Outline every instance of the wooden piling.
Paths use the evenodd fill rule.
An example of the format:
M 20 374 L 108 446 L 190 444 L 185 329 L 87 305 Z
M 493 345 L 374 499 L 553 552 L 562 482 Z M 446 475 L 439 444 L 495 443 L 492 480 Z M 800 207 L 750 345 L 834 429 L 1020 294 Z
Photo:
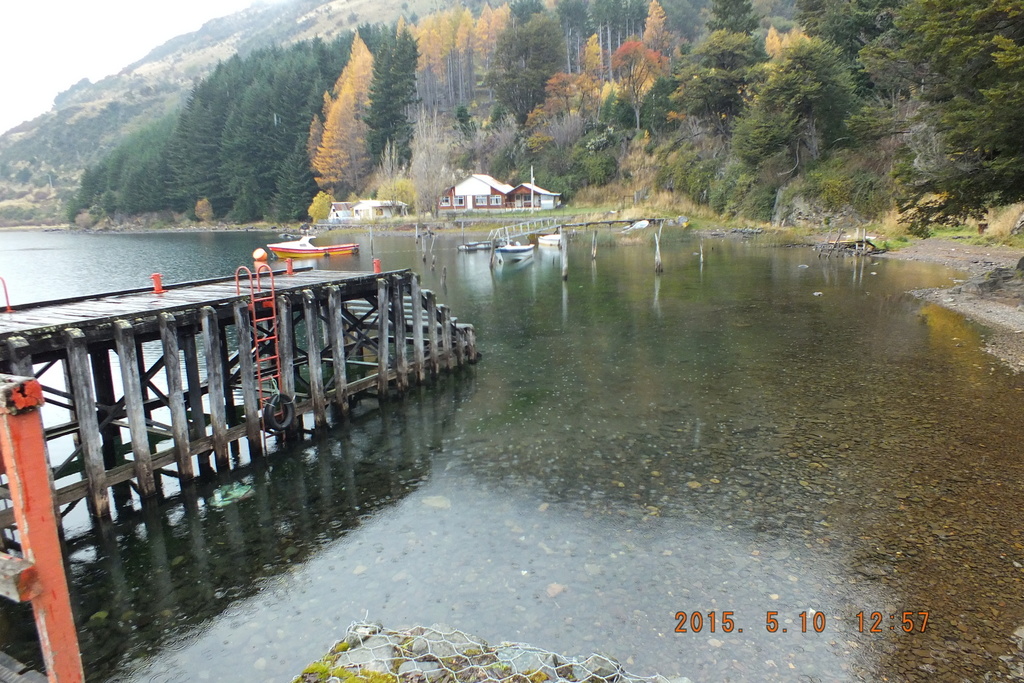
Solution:
M 408 376 L 409 372 L 406 336 L 406 323 L 404 305 L 404 296 L 405 282 L 404 278 L 396 276 L 391 280 L 391 308 L 393 320 L 393 330 L 395 354 L 396 386 L 398 394 L 403 394 L 408 386 Z
M 317 300 L 312 291 L 306 290 L 302 293 L 307 342 L 307 367 L 309 378 L 309 388 L 312 402 L 315 428 L 319 430 L 327 427 L 326 398 L 324 392 L 323 369 L 321 355 L 319 321 Z
M 76 417 L 83 456 L 83 463 L 87 481 L 87 499 L 90 510 L 94 517 L 108 517 L 110 513 L 106 468 L 104 466 L 98 419 L 93 407 L 94 395 L 89 359 L 83 332 L 77 328 L 71 328 L 66 331 L 66 338 L 69 372 L 72 382 L 72 389 Z
M 410 292 L 412 308 L 413 334 L 413 369 L 417 383 L 421 384 L 425 382 L 425 363 L 423 305 L 423 298 L 418 277 L 414 273 L 410 282 Z
M 332 351 L 332 356 L 334 384 L 334 401 L 343 416 L 347 416 L 349 409 L 348 383 L 347 378 L 344 321 L 341 292 L 337 285 L 328 287 L 328 304 L 329 338 Z
M 254 355 L 256 351 L 250 312 L 245 302 L 238 301 L 233 304 L 233 315 L 236 329 L 239 354 L 239 370 L 243 401 L 247 440 L 251 457 L 260 457 L 263 453 L 263 441 L 258 390 L 256 384 L 256 372 Z
M 424 292 L 426 303 L 426 312 L 428 337 L 428 341 L 430 352 L 429 362 L 431 375 L 436 376 L 441 371 L 438 326 L 438 313 L 435 295 L 432 291 L 428 290 Z
M 119 320 L 114 322 L 114 333 L 120 364 L 125 407 L 129 426 L 136 478 L 140 496 L 145 499 L 154 496 L 156 492 L 146 421 L 143 410 L 144 402 L 139 370 L 137 350 L 133 329 L 129 321 Z
M 220 327 L 215 310 L 210 306 L 203 306 L 201 313 L 204 357 L 206 362 L 209 411 L 212 433 L 214 456 L 218 472 L 229 470 L 229 454 L 227 434 L 226 407 L 220 399 L 224 394 L 225 387 L 224 372 L 220 351 Z
M 171 424 L 179 480 L 187 481 L 193 478 L 194 472 L 191 456 L 187 417 L 185 406 L 179 350 L 178 335 L 173 314 L 164 312 L 159 315 L 159 329 L 163 352 L 165 374 L 167 385 L 167 401 L 171 416 Z
M 452 346 L 452 322 L 449 308 L 444 305 L 439 305 L 438 310 L 441 323 L 441 332 L 442 336 L 441 347 L 441 359 L 442 367 L 449 370 L 454 367 L 454 356 Z
M 377 281 L 378 290 L 377 307 L 377 319 L 378 323 L 377 336 L 378 357 L 377 390 L 378 400 L 387 400 L 389 379 L 389 351 L 388 347 L 389 339 L 389 284 L 386 278 L 380 277 Z

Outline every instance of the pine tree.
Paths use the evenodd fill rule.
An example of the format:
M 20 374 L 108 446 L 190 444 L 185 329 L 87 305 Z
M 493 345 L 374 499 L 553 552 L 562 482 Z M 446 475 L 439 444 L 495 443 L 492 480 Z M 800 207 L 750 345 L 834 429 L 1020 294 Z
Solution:
M 296 144 L 294 151 L 281 163 L 277 179 L 277 192 L 274 198 L 274 214 L 279 221 L 289 221 L 302 220 L 306 217 L 311 200 L 317 192 L 317 186 L 311 170 L 304 144 Z
M 709 31 L 723 30 L 736 33 L 750 34 L 759 27 L 759 19 L 754 11 L 751 0 L 712 0 L 710 9 L 712 16 L 707 25 Z
M 412 128 L 407 113 L 415 101 L 416 71 L 419 55 L 415 40 L 407 28 L 403 27 L 398 34 L 384 43 L 373 65 L 373 80 L 370 91 L 370 105 L 366 120 L 368 131 L 367 139 L 368 151 L 371 159 L 379 159 L 388 144 L 394 144 L 399 160 L 408 163 L 411 153 L 409 148 Z

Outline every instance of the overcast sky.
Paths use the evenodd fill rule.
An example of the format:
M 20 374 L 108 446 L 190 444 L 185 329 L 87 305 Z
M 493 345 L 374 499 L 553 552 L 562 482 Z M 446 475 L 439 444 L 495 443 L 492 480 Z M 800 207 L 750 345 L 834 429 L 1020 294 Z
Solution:
M 199 29 L 208 20 L 233 13 L 254 4 L 251 0 L 0 0 L 0 133 L 50 110 L 55 96 L 83 78 L 96 82 L 145 56 L 150 50 L 176 36 Z

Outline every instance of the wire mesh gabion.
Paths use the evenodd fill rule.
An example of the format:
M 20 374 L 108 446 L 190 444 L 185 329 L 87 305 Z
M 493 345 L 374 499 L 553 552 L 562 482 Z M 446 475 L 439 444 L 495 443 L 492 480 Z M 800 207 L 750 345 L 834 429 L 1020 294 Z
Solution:
M 641 677 L 629 674 L 613 658 L 597 653 L 584 658 L 570 658 L 530 645 L 504 642 L 494 647 L 479 638 L 442 625 L 424 626 L 390 630 L 376 623 L 354 622 L 348 628 L 344 638 L 336 642 L 325 656 L 306 667 L 292 683 L 546 683 L 689 683 L 685 678 L 669 680 L 661 676 Z

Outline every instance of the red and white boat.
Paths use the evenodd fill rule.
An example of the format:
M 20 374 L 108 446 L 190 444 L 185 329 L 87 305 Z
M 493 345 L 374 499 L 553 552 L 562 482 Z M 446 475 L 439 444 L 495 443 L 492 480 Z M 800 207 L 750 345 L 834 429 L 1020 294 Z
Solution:
M 360 246 L 356 243 L 343 244 L 324 246 L 316 246 L 311 243 L 311 237 L 307 236 L 297 240 L 266 245 L 278 258 L 311 258 L 350 254 L 356 253 Z

